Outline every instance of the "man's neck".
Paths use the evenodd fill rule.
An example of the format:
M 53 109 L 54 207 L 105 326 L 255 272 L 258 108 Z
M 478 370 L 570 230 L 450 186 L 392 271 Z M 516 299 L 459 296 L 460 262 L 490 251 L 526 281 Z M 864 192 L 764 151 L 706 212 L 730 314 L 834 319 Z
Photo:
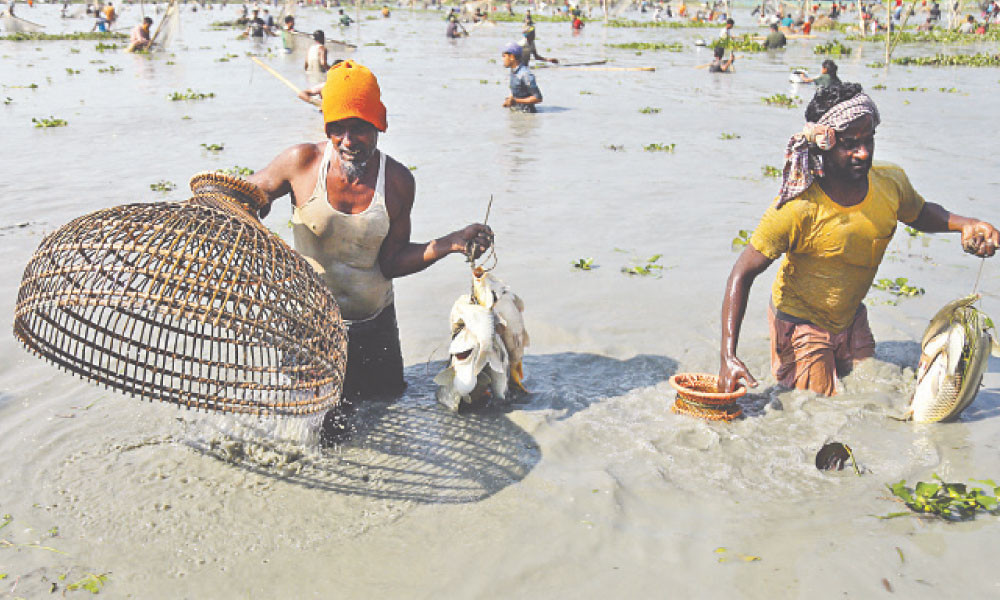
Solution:
M 844 207 L 849 207 L 854 206 L 863 202 L 868 192 L 869 186 L 868 177 L 857 179 L 853 179 L 842 177 L 827 176 L 817 180 L 824 193 L 835 203 Z

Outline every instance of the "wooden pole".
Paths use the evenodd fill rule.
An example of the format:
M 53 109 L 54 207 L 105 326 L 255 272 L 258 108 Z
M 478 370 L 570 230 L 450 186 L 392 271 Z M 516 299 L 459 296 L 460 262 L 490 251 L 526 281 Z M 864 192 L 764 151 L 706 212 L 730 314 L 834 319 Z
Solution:
M 251 57 L 251 60 L 275 77 L 281 82 L 294 91 L 298 95 L 302 90 L 274 69 L 256 57 Z M 314 98 L 310 98 L 309 102 L 317 106 L 321 106 L 321 102 Z

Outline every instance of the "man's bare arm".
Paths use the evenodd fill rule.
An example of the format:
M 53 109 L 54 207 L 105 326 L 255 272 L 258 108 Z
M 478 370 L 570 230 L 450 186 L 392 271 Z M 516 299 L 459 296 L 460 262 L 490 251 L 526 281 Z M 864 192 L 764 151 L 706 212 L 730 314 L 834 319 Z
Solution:
M 315 144 L 306 143 L 293 146 L 285 150 L 274 159 L 263 169 L 246 178 L 264 191 L 269 201 L 269 205 L 260 211 L 260 216 L 264 217 L 269 213 L 271 202 L 292 192 L 292 179 L 304 166 L 309 164 L 317 151 Z
M 379 259 L 380 269 L 386 278 L 400 277 L 421 271 L 451 253 L 464 252 L 468 244 L 474 244 L 478 255 L 492 243 L 492 233 L 486 225 L 473 224 L 426 243 L 415 243 L 410 241 L 411 227 L 410 217 L 415 197 L 415 182 L 410 171 L 395 161 L 387 161 L 387 187 L 386 194 L 394 198 L 390 211 L 390 229 L 381 247 Z
M 736 355 L 739 338 L 751 287 L 756 277 L 767 269 L 773 261 L 748 244 L 738 258 L 727 281 L 722 310 L 722 332 L 720 357 L 719 390 L 725 392 L 733 392 L 742 378 L 749 386 L 754 387 L 758 384 L 745 365 Z
M 988 257 L 993 256 L 1000 245 L 1000 234 L 994 226 L 987 222 L 951 213 L 940 205 L 935 203 L 926 202 L 919 215 L 910 225 L 917 230 L 930 233 L 955 232 L 961 232 L 961 243 L 966 252 L 982 257 Z

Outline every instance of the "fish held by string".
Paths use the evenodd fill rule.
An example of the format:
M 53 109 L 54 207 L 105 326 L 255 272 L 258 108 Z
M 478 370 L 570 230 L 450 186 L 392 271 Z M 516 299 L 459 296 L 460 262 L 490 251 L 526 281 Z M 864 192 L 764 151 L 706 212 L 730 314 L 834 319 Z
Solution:
M 993 355 L 1000 357 L 1000 345 L 996 338 L 992 320 L 972 305 L 982 297 L 977 293 L 953 301 L 944 306 L 931 320 L 923 336 L 917 376 L 917 385 L 905 418 L 921 423 L 945 422 L 955 420 L 974 400 L 978 392 L 991 350 Z

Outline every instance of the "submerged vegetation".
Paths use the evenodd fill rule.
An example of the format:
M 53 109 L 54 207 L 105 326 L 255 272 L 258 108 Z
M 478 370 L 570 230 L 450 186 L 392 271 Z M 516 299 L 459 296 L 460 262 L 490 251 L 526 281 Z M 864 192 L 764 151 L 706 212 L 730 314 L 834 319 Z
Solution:
M 1000 514 L 997 496 L 1000 495 L 1000 487 L 993 480 L 970 480 L 974 485 L 945 482 L 935 473 L 932 482 L 918 482 L 913 488 L 906 486 L 905 480 L 886 486 L 894 497 L 905 504 L 913 512 L 898 512 L 879 517 L 885 519 L 916 514 L 923 516 L 935 516 L 948 521 L 962 521 L 975 519 L 977 512 L 985 512 L 996 516 Z
M 739 139 L 742 137 L 738 134 L 734 133 L 728 133 L 724 132 L 720 134 L 720 140 L 730 140 Z
M 676 145 L 675 143 L 667 144 L 652 143 L 644 146 L 643 149 L 647 152 L 666 152 L 673 153 L 675 149 Z
M 215 153 L 221 152 L 224 148 L 224 144 L 217 143 L 208 144 L 204 143 L 199 144 L 207 151 Z
M 781 177 L 783 173 L 782 169 L 771 165 L 766 165 L 762 167 L 762 174 L 766 177 L 777 178 Z
M 572 263 L 573 268 L 580 270 L 588 271 L 593 269 L 595 260 L 592 258 L 580 258 Z
M 642 114 L 657 114 L 661 112 L 661 109 L 657 107 L 652 107 L 646 106 L 638 111 Z

